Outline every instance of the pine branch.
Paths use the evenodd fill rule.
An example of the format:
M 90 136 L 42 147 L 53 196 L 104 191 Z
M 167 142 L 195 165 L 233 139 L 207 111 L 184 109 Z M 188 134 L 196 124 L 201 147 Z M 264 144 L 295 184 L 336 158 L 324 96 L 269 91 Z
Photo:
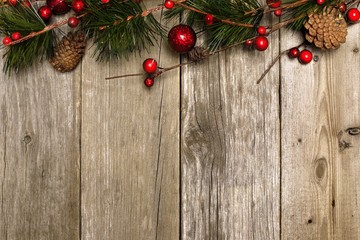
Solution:
M 6 46 L 6 51 L 4 55 L 5 59 L 4 72 L 9 74 L 12 71 L 18 72 L 19 70 L 30 66 L 35 62 L 42 59 L 47 56 L 50 57 L 52 54 L 55 38 L 53 31 L 48 31 L 43 34 L 37 36 L 24 42 L 22 42 L 12 46 Z M 23 37 L 33 32 L 42 31 L 46 26 L 46 25 L 37 13 L 32 7 L 28 7 L 20 1 L 16 6 L 8 6 L 0 8 L 0 33 L 8 36 L 15 32 L 19 32 Z
M 170 11 L 166 12 L 164 16 L 168 19 L 174 18 L 178 14 L 183 14 L 185 17 L 185 22 L 192 26 L 200 24 L 204 29 L 207 35 L 207 39 L 205 43 L 211 51 L 230 45 L 234 44 L 253 37 L 256 35 L 256 28 L 262 19 L 265 6 L 261 6 L 259 2 L 252 0 L 236 0 L 232 1 L 226 0 L 189 0 L 183 3 L 176 2 L 176 7 Z M 214 15 L 216 22 L 209 26 L 204 25 L 204 15 L 209 14 Z
M 143 10 L 139 3 L 131 1 L 117 1 L 115 0 L 105 7 L 100 6 L 101 2 L 96 0 L 86 2 L 89 15 L 85 16 L 82 22 L 82 26 L 90 37 L 94 38 L 94 42 L 96 46 L 93 56 L 96 56 L 97 60 L 106 60 L 117 59 L 136 51 L 140 52 L 147 49 L 155 44 L 159 35 L 164 37 L 164 29 L 157 20 L 153 17 L 152 12 L 160 9 L 163 7 L 150 10 Z

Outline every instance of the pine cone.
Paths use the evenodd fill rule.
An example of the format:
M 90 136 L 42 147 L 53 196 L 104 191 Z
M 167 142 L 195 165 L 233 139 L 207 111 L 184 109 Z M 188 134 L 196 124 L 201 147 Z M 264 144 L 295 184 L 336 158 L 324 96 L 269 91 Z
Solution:
M 65 35 L 56 47 L 55 46 L 54 55 L 49 61 L 52 66 L 57 70 L 61 72 L 68 72 L 72 70 L 77 66 L 85 52 L 86 42 L 86 38 L 84 32 L 74 32 L 76 33 L 69 32 L 66 37 Z
M 192 49 L 192 50 L 188 52 L 188 56 L 189 60 L 194 61 L 199 61 L 203 60 L 208 57 L 208 51 L 202 47 L 197 46 Z
M 323 12 L 310 15 L 308 20 L 304 26 L 307 32 L 305 37 L 308 42 L 313 43 L 317 47 L 321 49 L 335 49 L 339 48 L 341 44 L 346 42 L 347 30 L 347 25 L 345 20 L 339 10 L 336 8 L 329 6 L 323 10 Z

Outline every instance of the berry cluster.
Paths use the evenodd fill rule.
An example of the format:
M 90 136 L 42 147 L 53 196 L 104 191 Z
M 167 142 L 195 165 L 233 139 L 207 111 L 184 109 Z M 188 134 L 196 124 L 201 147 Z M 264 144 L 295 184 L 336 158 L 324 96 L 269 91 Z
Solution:
M 311 62 L 313 58 L 313 55 L 311 51 L 306 49 L 300 51 L 298 47 L 294 47 L 289 50 L 288 55 L 291 58 L 297 58 L 301 64 L 307 64 Z
M 147 58 L 143 63 L 143 68 L 144 70 L 148 75 L 144 82 L 145 86 L 146 86 L 149 88 L 153 86 L 154 84 L 154 76 L 151 76 L 156 72 L 158 68 L 158 64 L 156 60 L 152 58 Z

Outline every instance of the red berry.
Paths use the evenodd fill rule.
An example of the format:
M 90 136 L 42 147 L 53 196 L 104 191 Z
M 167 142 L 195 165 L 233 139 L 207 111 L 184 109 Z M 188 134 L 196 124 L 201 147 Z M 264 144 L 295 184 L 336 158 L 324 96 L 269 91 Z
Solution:
M 300 52 L 299 48 L 295 47 L 293 48 L 291 48 L 288 53 L 289 57 L 292 58 L 297 58 L 300 54 Z
M 266 0 L 267 3 L 270 8 L 276 8 L 280 7 L 281 3 L 281 1 L 279 0 Z
M 338 7 L 338 8 L 341 13 L 345 13 L 347 9 L 347 5 L 343 2 L 341 2 Z
M 146 78 L 144 82 L 145 86 L 149 88 L 153 86 L 154 82 L 154 78 L 149 77 L 147 78 Z
M 14 32 L 13 34 L 12 32 L 11 38 L 15 41 L 21 38 L 21 34 L 18 32 Z
M 109 0 L 101 0 L 102 3 L 105 4 L 109 3 L 111 1 Z
M 50 7 L 46 6 L 43 6 L 38 9 L 38 13 L 40 16 L 44 21 L 48 21 L 51 18 L 52 14 Z
M 27 0 L 26 0 L 23 2 L 24 6 L 29 7 L 31 7 L 31 3 Z
M 258 34 L 261 35 L 265 35 L 267 31 L 267 28 L 263 26 L 259 26 L 257 29 Z
M 16 6 L 17 2 L 17 0 L 8 0 L 8 3 L 13 6 Z
M 7 37 L 4 37 L 2 42 L 3 42 L 4 45 L 9 45 L 12 41 L 12 40 L 9 36 L 5 36 Z
M 277 9 L 274 11 L 274 15 L 280 17 L 282 14 L 282 10 L 281 9 Z
M 67 0 L 46 0 L 46 5 L 51 8 L 53 14 L 58 15 L 64 14 L 68 12 L 71 8 L 68 3 Z
M 79 19 L 76 17 L 70 17 L 68 20 L 68 26 L 73 27 L 71 28 L 77 27 L 79 23 Z
M 245 44 L 247 47 L 251 47 L 253 44 L 254 40 L 253 39 L 249 39 L 245 41 Z
M 72 8 L 75 12 L 75 13 L 79 14 L 80 13 L 84 10 L 85 6 L 85 4 L 83 0 L 74 0 L 72 3 Z
M 268 47 L 269 43 L 267 38 L 263 36 L 259 36 L 255 38 L 254 42 L 255 48 L 259 51 L 265 51 Z
M 214 16 L 211 14 L 206 14 L 204 18 L 206 25 L 212 25 L 214 22 Z
M 164 4 L 165 8 L 170 9 L 172 9 L 174 7 L 175 3 L 173 1 L 169 0 L 167 0 L 167 2 L 166 0 Z
M 311 62 L 313 57 L 312 53 L 308 50 L 304 49 L 306 50 L 301 51 L 298 57 L 299 62 L 303 64 L 307 64 Z
M 155 59 L 150 58 L 146 59 L 143 63 L 143 68 L 146 73 L 151 74 L 155 72 L 156 72 L 157 68 L 157 61 Z
M 356 8 L 351 8 L 347 13 L 347 17 L 349 21 L 353 23 L 358 21 L 360 18 L 360 13 L 358 9 Z
M 325 4 L 326 0 L 316 0 L 316 2 L 318 5 L 322 5 Z

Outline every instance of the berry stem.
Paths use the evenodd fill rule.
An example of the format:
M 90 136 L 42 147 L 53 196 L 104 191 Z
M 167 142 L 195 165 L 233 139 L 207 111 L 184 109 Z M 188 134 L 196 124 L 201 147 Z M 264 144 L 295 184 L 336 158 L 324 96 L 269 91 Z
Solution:
M 217 20 L 223 23 L 231 25 L 239 26 L 243 27 L 252 28 L 255 26 L 251 24 L 240 23 L 234 22 L 228 19 L 218 19 L 217 17 Z M 205 12 L 190 6 L 183 4 L 184 1 L 183 0 L 181 1 L 175 2 L 175 4 L 180 6 L 185 9 L 195 12 L 205 15 L 210 14 L 206 12 Z
M 281 57 L 283 55 L 289 52 L 289 50 L 293 48 L 293 47 L 290 48 L 281 52 L 271 63 L 263 73 L 257 81 L 256 83 L 259 84 L 264 78 L 268 73 Z M 305 42 L 301 43 L 300 45 L 296 46 L 298 48 L 305 44 Z
M 32 38 L 42 34 L 48 31 L 52 30 L 61 26 L 67 24 L 68 20 L 69 19 L 66 19 L 62 20 L 53 24 L 47 26 L 43 29 L 39 31 L 35 32 L 31 32 L 31 33 L 15 41 L 11 42 L 8 46 L 12 46 L 25 41 Z M 88 13 L 84 13 L 84 14 L 77 16 L 77 18 L 85 17 L 84 16 Z

